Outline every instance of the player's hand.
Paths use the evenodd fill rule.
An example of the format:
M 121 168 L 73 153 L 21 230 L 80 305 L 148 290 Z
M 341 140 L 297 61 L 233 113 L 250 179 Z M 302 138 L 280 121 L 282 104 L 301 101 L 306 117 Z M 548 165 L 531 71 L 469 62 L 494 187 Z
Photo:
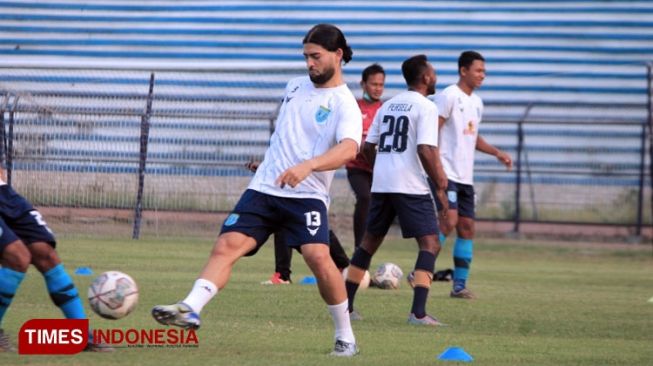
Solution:
M 511 157 L 506 153 L 502 151 L 499 151 L 499 152 L 496 156 L 497 159 L 506 166 L 507 170 L 511 170 L 513 163 Z
M 305 161 L 301 163 L 290 168 L 285 171 L 277 178 L 276 183 L 283 189 L 287 185 L 293 188 L 302 182 L 306 177 L 312 173 L 313 169 L 312 165 L 309 161 Z
M 442 207 L 439 212 L 440 220 L 442 220 L 446 219 L 449 208 L 448 197 L 447 199 L 446 189 L 437 189 L 436 192 L 437 197 L 439 202 L 441 203 Z
M 448 207 L 446 208 L 441 209 L 443 210 L 438 211 L 438 219 L 440 223 L 442 223 L 446 221 L 448 216 Z
M 260 162 L 259 161 L 251 160 L 249 162 L 245 164 L 245 167 L 252 172 L 256 172 L 260 164 Z

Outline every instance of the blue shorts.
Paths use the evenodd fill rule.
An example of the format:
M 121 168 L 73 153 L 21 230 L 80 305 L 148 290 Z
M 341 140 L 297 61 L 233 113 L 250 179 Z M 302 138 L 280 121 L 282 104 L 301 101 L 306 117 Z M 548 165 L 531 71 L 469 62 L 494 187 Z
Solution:
M 459 216 L 474 219 L 475 217 L 475 197 L 474 186 L 460 183 L 449 180 L 448 182 L 447 191 L 446 190 L 450 210 L 457 210 Z M 435 193 L 435 186 L 429 178 L 429 183 L 438 211 L 442 209 L 442 204 L 438 199 Z
M 256 249 L 246 255 L 254 255 L 265 242 L 271 234 L 280 230 L 284 231 L 286 245 L 293 247 L 298 247 L 304 244 L 313 243 L 322 243 L 329 246 L 329 233 L 327 208 L 320 199 L 279 197 L 262 193 L 248 188 L 243 194 L 232 212 L 224 221 L 220 234 L 230 232 L 239 232 L 255 239 L 257 245 Z
M 56 246 L 56 239 L 39 212 L 24 198 L 7 185 L 0 185 L 0 252 L 2 252 L 7 245 L 16 241 L 20 240 L 27 245 L 37 242 L 45 242 L 54 247 Z
M 427 194 L 423 195 L 417 195 L 394 193 L 373 193 L 367 220 L 367 231 L 371 234 L 378 236 L 385 236 L 395 217 L 398 217 L 403 237 L 406 238 L 420 237 L 428 235 L 438 235 L 438 230 L 437 219 L 431 196 Z

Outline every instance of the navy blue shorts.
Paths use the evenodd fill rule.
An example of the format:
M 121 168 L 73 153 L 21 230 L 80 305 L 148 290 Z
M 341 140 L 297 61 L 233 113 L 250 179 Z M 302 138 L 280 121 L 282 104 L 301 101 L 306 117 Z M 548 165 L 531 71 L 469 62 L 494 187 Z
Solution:
M 450 210 L 457 210 L 459 216 L 474 219 L 475 217 L 475 197 L 474 186 L 460 183 L 449 180 L 448 182 L 447 191 L 446 190 Z M 429 178 L 429 183 L 438 211 L 442 209 L 442 204 L 438 199 L 435 193 L 435 186 Z
M 24 198 L 7 185 L 0 185 L 0 253 L 10 243 L 20 240 L 27 245 L 37 242 L 44 242 L 49 243 L 52 247 L 56 247 L 56 239 L 39 212 Z
M 406 238 L 420 237 L 428 235 L 438 235 L 438 230 L 437 219 L 431 196 L 427 194 L 423 195 L 417 195 L 394 193 L 373 193 L 367 220 L 367 231 L 371 234 L 378 236 L 385 236 L 395 217 L 398 217 L 403 237 Z
M 304 244 L 313 243 L 322 243 L 329 246 L 329 239 L 328 216 L 325 204 L 320 199 L 294 198 L 278 197 L 262 193 L 248 188 L 243 194 L 232 212 L 224 221 L 220 234 L 230 232 L 239 232 L 255 239 L 257 245 L 256 249 L 246 255 L 254 255 L 272 233 L 283 229 L 286 243 L 289 247 L 298 247 Z

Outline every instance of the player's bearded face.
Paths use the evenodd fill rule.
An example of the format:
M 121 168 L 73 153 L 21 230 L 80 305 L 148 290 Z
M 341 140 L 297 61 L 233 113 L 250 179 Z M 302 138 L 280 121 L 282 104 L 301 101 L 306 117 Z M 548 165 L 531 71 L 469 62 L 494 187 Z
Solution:
M 322 70 L 318 70 L 315 66 L 314 68 L 309 68 L 309 77 L 312 82 L 318 85 L 324 84 L 330 80 L 334 76 L 335 72 L 335 67 L 326 67 Z
M 336 68 L 338 60 L 335 53 L 328 51 L 319 45 L 311 43 L 306 43 L 304 46 L 304 55 L 310 79 L 314 84 L 319 85 L 327 83 L 328 81 L 332 79 L 336 72 Z
M 431 66 L 429 70 L 427 73 L 427 81 L 428 79 L 427 86 L 427 95 L 430 95 L 435 94 L 436 88 L 437 77 L 436 76 L 435 71 Z

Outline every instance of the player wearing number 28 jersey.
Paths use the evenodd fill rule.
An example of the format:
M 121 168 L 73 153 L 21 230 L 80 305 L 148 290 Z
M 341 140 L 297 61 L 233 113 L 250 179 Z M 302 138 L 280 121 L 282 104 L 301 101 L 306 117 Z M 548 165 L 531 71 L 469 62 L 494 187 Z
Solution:
M 402 65 L 402 70 L 408 89 L 384 103 L 377 113 L 366 140 L 364 151 L 369 161 L 374 161 L 371 205 L 366 230 L 361 245 L 353 255 L 346 283 L 352 319 L 360 319 L 361 315 L 353 310 L 354 297 L 364 273 L 369 267 L 372 256 L 381 244 L 394 218 L 398 217 L 403 236 L 417 239 L 419 250 L 415 266 L 415 284 L 412 310 L 408 320 L 411 324 L 440 325 L 437 319 L 427 314 L 425 309 L 436 257 L 439 251 L 438 234 L 435 211 L 426 177 L 430 177 L 440 188 L 436 193 L 443 196 L 446 185 L 446 178 L 440 162 L 438 148 L 438 108 L 425 97 L 435 92 L 435 70 L 423 54 L 407 59 Z

